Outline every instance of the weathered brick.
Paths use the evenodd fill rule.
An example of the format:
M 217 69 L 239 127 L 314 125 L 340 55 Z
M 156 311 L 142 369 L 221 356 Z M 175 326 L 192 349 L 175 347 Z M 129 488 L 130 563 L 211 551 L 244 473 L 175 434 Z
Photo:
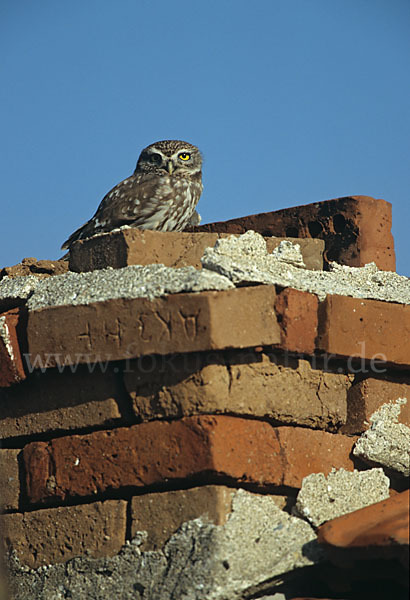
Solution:
M 369 427 L 371 415 L 381 406 L 386 403 L 392 402 L 400 398 L 407 398 L 407 403 L 402 405 L 400 415 L 398 421 L 410 427 L 410 381 L 408 377 L 391 377 L 384 379 L 372 377 L 367 378 L 353 385 L 348 393 L 347 416 L 347 421 L 342 430 L 344 433 L 353 434 L 364 432 Z
M 235 233 L 239 234 L 251 229 L 265 236 L 288 236 L 300 238 L 313 238 L 325 240 L 325 251 L 324 256 L 325 264 L 334 261 L 346 265 L 358 267 L 374 261 L 380 269 L 395 271 L 395 261 L 394 242 L 391 232 L 392 219 L 391 214 L 391 204 L 383 200 L 362 196 L 354 196 L 341 198 L 264 213 L 257 214 L 222 222 L 213 223 L 193 228 L 192 231 L 201 232 Z
M 283 475 L 282 484 L 291 487 L 300 488 L 304 477 L 312 473 L 317 473 L 321 472 L 327 475 L 333 468 L 340 469 L 353 470 L 353 462 L 350 457 L 352 448 L 357 438 L 354 438 L 339 434 L 332 434 L 321 431 L 313 431 L 306 428 L 284 427 L 278 427 L 276 430 L 281 449 L 283 460 Z
M 83 436 L 76 435 L 54 439 L 49 442 L 32 442 L 23 449 L 28 499 L 32 502 L 43 502 L 51 499 L 62 500 L 75 496 L 85 496 L 131 486 L 141 487 L 177 479 L 193 479 L 208 483 L 210 475 L 217 475 L 243 482 L 265 486 L 272 485 L 300 487 L 303 477 L 312 472 L 329 472 L 332 467 L 353 469 L 349 455 L 355 438 L 305 428 L 285 427 L 274 428 L 266 422 L 225 416 L 186 417 L 177 421 L 167 422 L 156 421 L 108 431 L 99 431 Z
M 213 247 L 219 237 L 225 237 L 230 234 L 208 233 L 162 232 L 131 228 L 100 235 L 75 242 L 72 246 L 70 252 L 70 270 L 78 272 L 90 271 L 109 267 L 118 268 L 138 264 L 146 265 L 156 263 L 160 263 L 170 267 L 180 267 L 190 265 L 201 269 L 201 258 L 206 247 Z M 307 268 L 312 269 L 322 269 L 324 244 L 322 240 L 302 239 L 290 239 L 300 244 L 303 258 Z M 285 238 L 266 238 L 268 252 L 272 252 L 275 247 Z
M 85 505 L 36 510 L 31 512 L 4 515 L 0 517 L 6 547 L 16 552 L 21 564 L 34 568 L 44 565 L 65 562 L 77 556 L 102 557 L 117 554 L 125 542 L 126 526 L 126 502 L 121 500 L 109 500 Z
M 30 312 L 28 323 L 28 339 L 31 365 L 51 367 L 60 364 L 92 363 L 107 360 L 116 360 L 150 354 L 164 354 L 236 347 L 240 348 L 259 345 L 266 345 L 280 342 L 280 332 L 274 309 L 276 295 L 274 286 L 258 286 L 225 291 L 177 294 L 151 300 L 143 298 L 131 299 L 118 299 L 77 306 L 58 306 Z
M 313 354 L 315 349 L 315 343 L 317 334 L 318 316 L 318 300 L 317 296 L 291 288 L 286 288 L 277 295 L 275 305 L 275 309 L 281 329 L 281 342 L 280 346 L 284 349 L 289 351 Z
M 77 365 L 73 374 L 68 367 L 60 373 L 57 369 L 48 369 L 44 373 L 36 372 L 28 376 L 23 383 L 0 391 L 0 437 L 3 439 L 49 432 L 66 431 L 88 427 L 113 424 L 121 418 L 120 408 L 123 398 L 117 384 L 116 366 L 103 365 L 104 372 L 99 371 L 99 365 L 91 374 L 86 365 Z
M 25 320 L 23 309 L 16 308 L 0 314 L 0 387 L 8 387 L 25 379 L 25 374 L 19 341 L 22 335 L 20 331 Z
M 218 525 L 224 524 L 232 508 L 232 497 L 235 490 L 222 485 L 207 485 L 184 490 L 150 493 L 133 497 L 131 503 L 131 537 L 135 536 L 138 531 L 147 531 L 148 536 L 141 548 L 142 551 L 160 549 L 172 535 L 185 522 L 201 517 L 205 520 Z
M 41 278 L 62 274 L 68 271 L 69 266 L 68 261 L 62 259 L 54 261 L 50 260 L 38 260 L 33 257 L 23 258 L 21 262 L 13 266 L 7 267 L 0 269 L 0 280 L 6 276 L 13 278 L 16 277 L 33 275 Z
M 340 550 L 348 551 L 348 558 L 354 558 L 363 556 L 363 548 L 366 548 L 366 559 L 382 556 L 386 558 L 396 557 L 403 559 L 404 566 L 408 569 L 409 521 L 409 489 L 387 499 L 332 520 L 320 526 L 318 533 L 318 541 L 324 545 L 331 558 L 340 556 Z M 386 548 L 390 548 L 390 553 L 386 552 Z M 380 548 L 384 548 L 384 552 L 380 552 Z
M 180 527 L 185 522 L 199 518 L 205 521 L 219 525 L 225 524 L 232 509 L 232 498 L 237 490 L 221 485 L 206 485 L 183 490 L 150 493 L 132 497 L 131 502 L 131 537 L 135 536 L 138 531 L 146 531 L 148 535 L 146 540 L 140 547 L 141 551 L 153 550 L 162 548 L 164 544 Z M 269 497 L 282 509 L 285 505 L 288 499 L 284 496 L 269 495 Z
M 336 430 L 346 422 L 347 406 L 347 392 L 351 386 L 350 376 L 313 367 L 309 361 L 287 355 L 247 350 L 174 355 L 142 357 L 129 362 L 124 373 L 125 387 L 132 397 L 133 409 L 138 418 L 144 421 L 165 418 L 175 418 L 200 414 L 218 414 L 251 415 L 257 417 L 264 417 L 284 423 L 294 423 L 320 429 Z
M 319 305 L 319 332 L 317 344 L 318 348 L 330 354 L 346 357 L 368 360 L 379 369 L 381 360 L 400 365 L 410 365 L 410 354 L 409 345 L 405 342 L 410 339 L 410 306 L 373 300 L 368 300 L 335 295 L 330 295 Z
M 0 469 L 1 477 L 0 500 L 0 512 L 3 510 L 17 510 L 19 506 L 19 501 L 20 487 L 19 478 L 18 455 L 21 451 L 17 449 L 0 449 Z

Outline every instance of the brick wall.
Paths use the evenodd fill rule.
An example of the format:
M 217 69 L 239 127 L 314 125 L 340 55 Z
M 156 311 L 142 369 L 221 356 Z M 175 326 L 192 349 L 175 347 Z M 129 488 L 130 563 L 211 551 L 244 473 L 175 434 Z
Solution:
M 304 477 L 312 473 L 328 473 L 334 468 L 363 469 L 367 466 L 351 454 L 356 438 L 368 428 L 370 416 L 381 404 L 410 396 L 410 346 L 403 342 L 403 332 L 410 332 L 410 305 L 333 295 L 320 302 L 315 294 L 269 284 L 218 291 L 172 294 L 157 298 L 122 298 L 79 305 L 51 306 L 29 311 L 21 298 L 0 302 L 0 460 L 3 476 L 1 499 L 5 511 L 0 519 L 7 549 L 14 549 L 21 563 L 32 568 L 66 561 L 77 556 L 113 556 L 139 530 L 149 531 L 144 549 L 159 548 L 183 522 L 206 514 L 213 523 L 223 523 L 230 510 L 230 489 L 239 487 L 269 495 L 284 505 L 295 498 Z M 126 231 L 104 237 L 106 263 L 117 268 L 135 263 L 142 251 L 141 236 L 158 248 L 167 248 L 169 263 L 176 265 L 184 247 L 185 264 L 197 264 L 200 233 L 167 234 Z M 363 215 L 376 201 L 366 205 L 362 199 L 351 199 L 343 205 L 332 200 L 337 216 L 350 210 L 351 226 L 361 253 L 366 246 L 366 261 L 374 245 L 378 246 L 376 259 L 394 255 L 388 227 L 386 250 L 381 251 L 382 239 L 366 242 L 368 224 L 362 226 Z M 101 261 L 101 242 L 97 239 L 78 243 L 73 259 L 85 272 Z M 304 253 L 317 265 L 324 248 L 315 240 L 304 240 Z M 129 252 L 118 261 L 118 237 L 128 236 Z M 410 402 L 401 410 L 400 421 L 410 427 Z M 374 219 L 388 219 L 385 204 L 378 204 Z M 230 224 L 207 228 L 212 231 L 231 231 Z M 352 240 L 342 256 L 353 255 Z M 168 234 L 173 240 L 172 246 L 163 242 Z M 281 211 L 282 223 L 288 223 L 285 211 Z M 323 215 L 316 204 L 310 211 Z

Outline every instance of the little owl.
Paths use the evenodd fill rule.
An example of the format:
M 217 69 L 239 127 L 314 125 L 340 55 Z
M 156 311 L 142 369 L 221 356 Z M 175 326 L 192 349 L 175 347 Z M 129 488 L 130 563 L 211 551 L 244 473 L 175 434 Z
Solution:
M 199 216 L 195 209 L 202 191 L 202 162 L 201 155 L 197 147 L 186 142 L 178 140 L 164 140 L 150 145 L 141 152 L 134 173 L 114 187 L 102 200 L 94 216 L 86 223 L 72 234 L 62 246 L 63 249 L 68 248 L 77 240 L 90 237 L 98 233 L 107 232 L 124 225 L 145 229 L 161 231 L 181 231 L 188 225 L 199 225 Z

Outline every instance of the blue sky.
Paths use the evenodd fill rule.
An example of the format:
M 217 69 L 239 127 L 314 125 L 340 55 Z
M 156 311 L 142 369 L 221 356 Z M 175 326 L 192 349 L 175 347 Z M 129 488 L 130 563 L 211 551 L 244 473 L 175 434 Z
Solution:
M 71 232 L 92 216 L 105 193 L 134 170 L 140 150 L 153 141 L 172 138 L 183 139 L 200 146 L 204 156 L 204 192 L 198 208 L 204 223 L 343 196 L 362 194 L 386 199 L 393 204 L 393 230 L 396 246 L 398 272 L 409 275 L 410 172 L 410 2 L 406 0 L 196 0 L 177 2 L 161 0 L 37 0 L 3 0 L 0 6 L 0 60 L 1 202 L 0 267 L 13 264 L 28 256 L 54 259 L 62 256 L 59 247 Z

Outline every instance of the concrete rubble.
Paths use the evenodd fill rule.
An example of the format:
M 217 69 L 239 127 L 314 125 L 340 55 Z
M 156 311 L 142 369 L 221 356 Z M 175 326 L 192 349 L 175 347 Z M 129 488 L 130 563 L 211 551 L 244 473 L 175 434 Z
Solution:
M 320 531 L 333 528 L 347 535 L 343 548 L 368 564 L 372 543 L 386 563 L 386 585 L 402 580 L 389 561 L 400 544 L 401 560 L 407 547 L 403 514 L 408 505 L 394 493 L 410 474 L 410 426 L 398 421 L 407 393 L 403 387 L 410 362 L 401 330 L 409 315 L 410 279 L 368 264 L 359 268 L 330 263 L 330 271 L 307 269 L 299 243 L 284 240 L 270 253 L 263 235 L 249 231 L 241 235 L 220 238 L 203 252 L 202 267 L 150 264 L 59 274 L 43 279 L 32 275 L 1 278 L 0 289 L 0 341 L 4 345 L 3 371 L 28 349 L 37 362 L 0 383 L 5 446 L 0 450 L 5 472 L 10 474 L 3 529 L 9 555 L 10 587 L 12 600 L 107 600 L 240 600 L 255 598 L 286 600 L 298 596 L 288 584 L 292 577 L 306 579 L 305 599 L 311 582 L 323 584 L 341 598 L 340 580 L 356 599 L 356 578 L 378 586 L 372 563 L 369 577 L 346 560 L 334 586 L 328 540 Z M 349 360 L 356 357 L 356 341 L 366 340 L 365 367 L 383 350 L 386 368 L 374 373 L 354 371 Z M 226 493 L 204 494 L 205 486 L 226 487 Z M 53 358 L 75 356 L 78 364 Z M 223 294 L 190 294 L 195 292 L 224 290 Z M 109 366 L 96 375 L 93 364 Z M 399 513 L 386 506 L 401 501 Z M 27 405 L 14 401 L 17 390 Z M 373 304 L 351 298 L 381 300 Z M 78 360 L 86 356 L 88 372 Z M 360 546 L 356 535 L 362 520 Z M 362 510 L 371 514 L 364 524 Z
M 391 272 L 379 270 L 373 262 L 361 268 L 343 266 L 331 262 L 331 272 L 311 271 L 294 266 L 295 260 L 289 262 L 279 259 L 273 254 L 268 254 L 265 241 L 261 235 L 249 230 L 237 238 L 233 237 L 218 240 L 213 248 L 207 248 L 202 259 L 203 267 L 228 277 L 235 285 L 256 284 L 276 284 L 282 287 L 289 287 L 316 294 L 321 301 L 329 294 L 381 300 L 406 304 L 410 304 L 410 279 Z
M 192 266 L 176 269 L 158 264 L 145 266 L 136 265 L 117 269 L 110 268 L 84 273 L 70 273 L 45 280 L 34 292 L 28 301 L 28 310 L 36 310 L 50 306 L 73 305 L 82 305 L 119 298 L 146 298 L 151 299 L 169 294 L 231 289 L 235 286 L 226 278 L 216 273 L 204 270 L 197 270 Z
M 406 477 L 410 476 L 410 428 L 402 423 L 398 423 L 398 419 L 401 410 L 401 406 L 407 402 L 407 399 L 399 398 L 396 402 L 383 404 L 370 418 L 371 424 L 369 429 L 358 439 L 353 450 L 353 454 L 371 464 L 379 464 L 386 468 L 397 472 Z
M 283 240 L 272 252 L 272 256 L 273 256 L 279 261 L 286 262 L 284 263 L 292 264 L 297 267 L 306 267 L 304 262 L 302 252 L 301 254 L 300 244 L 291 242 L 287 240 Z
M 390 481 L 381 468 L 375 468 L 365 471 L 357 471 L 349 472 L 343 469 L 333 470 L 327 477 L 322 473 L 314 473 L 304 478 L 301 489 L 298 494 L 295 508 L 297 514 L 304 518 L 316 528 L 324 522 L 388 498 Z
M 316 543 L 314 531 L 308 523 L 283 511 L 267 496 L 256 495 L 239 489 L 233 497 L 231 513 L 225 525 L 217 526 L 198 519 L 185 523 L 170 539 L 161 551 L 141 552 L 139 548 L 146 534 L 140 533 L 114 557 L 101 559 L 76 558 L 64 564 L 50 565 L 33 570 L 20 566 L 14 557 L 11 566 L 14 600 L 58 600 L 69 597 L 79 600 L 106 600 L 109 596 L 126 600 L 240 600 L 243 593 L 276 576 L 323 560 L 323 552 Z
M 68 273 L 41 280 L 34 276 L 17 277 L 13 278 L 5 277 L 0 281 L 0 307 L 6 309 L 11 300 L 27 301 L 30 310 L 37 310 L 48 306 L 77 305 L 117 298 L 153 298 L 176 293 L 212 290 L 224 290 L 248 284 L 275 284 L 313 293 L 323 300 L 327 294 L 333 294 L 410 304 L 410 279 L 392 272 L 380 271 L 374 263 L 358 268 L 343 266 L 333 262 L 331 272 L 309 270 L 305 268 L 299 245 L 283 240 L 271 255 L 267 253 L 265 238 L 251 230 L 237 237 L 233 236 L 217 240 L 214 248 L 206 248 L 202 260 L 203 270 L 198 270 L 193 267 L 182 267 L 177 269 L 159 264 L 147 265 L 134 265 L 117 269 L 110 268 L 84 273 Z
M 23 276 L 12 278 L 8 276 L 4 277 L 0 282 L 0 310 L 5 312 L 8 308 L 16 306 L 16 304 L 23 304 L 32 294 L 36 288 L 41 284 L 41 280 L 37 277 L 33 275 Z

